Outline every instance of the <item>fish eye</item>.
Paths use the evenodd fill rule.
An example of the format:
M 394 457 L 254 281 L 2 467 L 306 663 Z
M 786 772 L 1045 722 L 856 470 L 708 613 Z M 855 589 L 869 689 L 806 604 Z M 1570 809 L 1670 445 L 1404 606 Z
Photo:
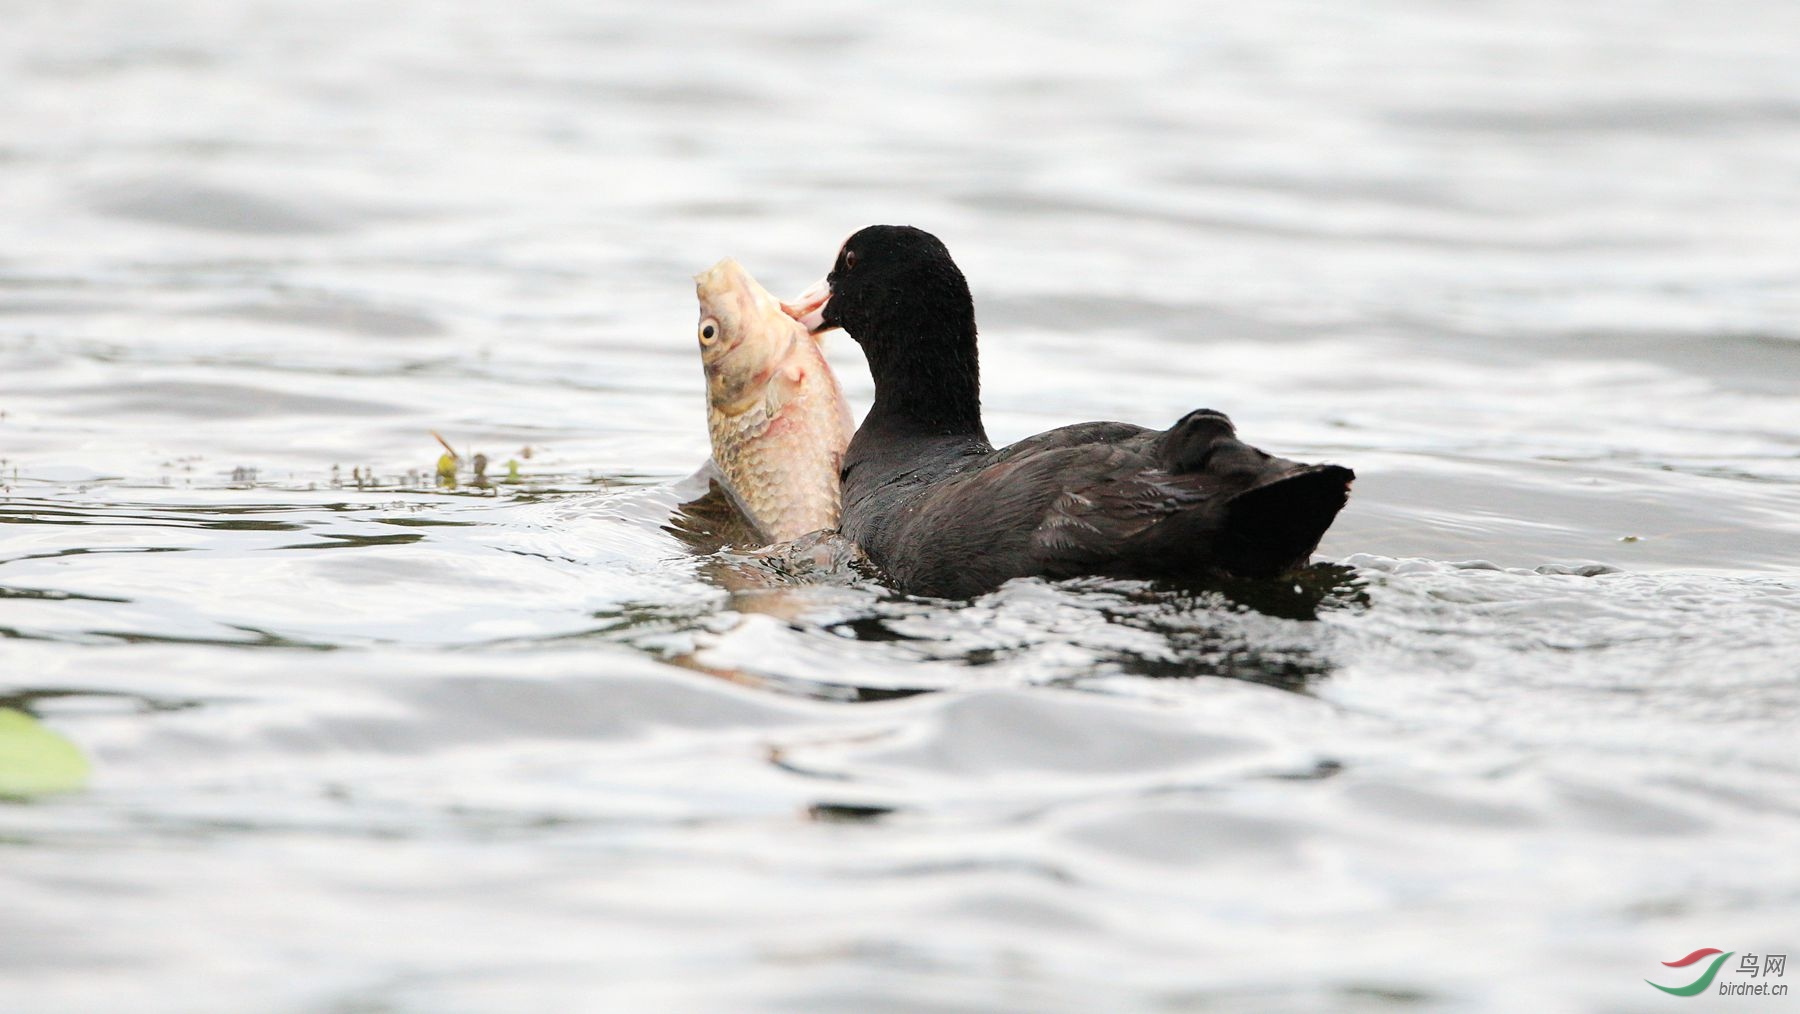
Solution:
M 846 270 L 853 269 L 857 261 L 857 253 L 853 250 L 846 250 L 844 256 L 844 265 Z
M 700 339 L 703 344 L 709 344 L 714 341 L 718 333 L 718 329 L 715 321 L 709 319 L 704 321 L 699 333 Z

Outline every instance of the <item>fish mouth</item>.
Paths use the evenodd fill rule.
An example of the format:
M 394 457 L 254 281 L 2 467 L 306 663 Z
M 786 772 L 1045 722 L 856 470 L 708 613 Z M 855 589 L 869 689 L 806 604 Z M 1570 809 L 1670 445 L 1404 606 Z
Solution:
M 835 329 L 838 325 L 834 323 L 827 323 L 824 318 L 825 309 L 832 295 L 829 276 L 821 279 L 792 301 L 781 303 L 781 309 L 800 323 L 811 334 L 816 335 L 828 330 Z
M 726 292 L 737 291 L 753 291 L 754 283 L 745 269 L 733 257 L 725 257 L 703 272 L 694 277 L 698 294 L 704 299 L 716 299 Z

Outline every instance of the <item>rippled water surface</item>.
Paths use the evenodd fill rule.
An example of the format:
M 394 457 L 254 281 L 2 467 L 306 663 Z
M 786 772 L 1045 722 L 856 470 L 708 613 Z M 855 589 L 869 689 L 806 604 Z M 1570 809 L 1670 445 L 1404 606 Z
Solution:
M 1758 954 L 1800 951 L 1800 233 L 1800 8 L 1781 3 L 1107 5 L 843 5 L 181 3 L 20 5 L 0 38 L 0 755 L 0 1009 L 29 1011 L 1649 1009 L 1690 975 L 1659 964 L 1704 946 Z M 787 574 L 683 536 L 706 447 L 690 275 L 729 252 L 781 293 L 815 280 L 852 228 L 909 221 L 944 237 L 976 289 L 990 430 L 998 441 L 1093 417 L 1164 425 L 1201 404 L 1231 413 L 1249 440 L 1288 456 L 1351 464 L 1360 479 L 1313 572 L 1293 585 L 1185 589 L 1102 582 L 1018 582 L 970 604 L 905 599 L 845 572 Z M 871 388 L 853 344 L 833 338 L 830 352 L 859 410 Z M 435 430 L 464 455 L 457 488 L 437 485 Z

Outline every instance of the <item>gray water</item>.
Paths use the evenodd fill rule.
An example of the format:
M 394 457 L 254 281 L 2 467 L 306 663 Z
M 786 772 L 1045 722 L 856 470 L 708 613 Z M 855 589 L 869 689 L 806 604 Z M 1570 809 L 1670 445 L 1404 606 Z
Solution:
M 993 4 L 845 5 L 299 3 L 11 4 L 0 55 L 0 702 L 85 758 L 87 776 L 0 805 L 0 1007 L 8 1011 L 1019 1010 L 1652 1010 L 1696 972 L 1661 965 L 1702 946 L 1758 954 L 1800 951 L 1800 63 L 1800 9 L 1788 3 Z M 1164 425 L 1199 405 L 1228 411 L 1257 445 L 1358 470 L 1351 501 L 1299 585 L 1199 591 L 1102 582 L 1018 582 L 970 604 L 906 599 L 849 575 L 789 578 L 690 546 L 671 530 L 707 450 L 690 275 L 730 253 L 784 294 L 819 277 L 845 234 L 870 222 L 912 222 L 944 237 L 974 285 L 990 433 L 999 441 L 1095 417 Z M 852 342 L 829 351 L 859 412 L 871 386 Z M 456 489 L 436 484 L 437 431 L 464 456 Z M 1782 1000 L 1712 997 L 1720 1009 L 1764 1009 Z

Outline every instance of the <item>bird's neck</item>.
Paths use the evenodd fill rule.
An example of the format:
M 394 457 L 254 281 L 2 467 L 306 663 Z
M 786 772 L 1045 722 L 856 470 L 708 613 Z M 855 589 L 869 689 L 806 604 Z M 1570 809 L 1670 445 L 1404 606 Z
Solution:
M 875 402 L 864 424 L 899 435 L 973 437 L 985 443 L 986 437 L 981 418 L 978 356 L 973 318 L 949 318 L 929 322 L 923 329 L 910 329 L 904 334 L 874 334 L 861 340 L 875 384 Z

